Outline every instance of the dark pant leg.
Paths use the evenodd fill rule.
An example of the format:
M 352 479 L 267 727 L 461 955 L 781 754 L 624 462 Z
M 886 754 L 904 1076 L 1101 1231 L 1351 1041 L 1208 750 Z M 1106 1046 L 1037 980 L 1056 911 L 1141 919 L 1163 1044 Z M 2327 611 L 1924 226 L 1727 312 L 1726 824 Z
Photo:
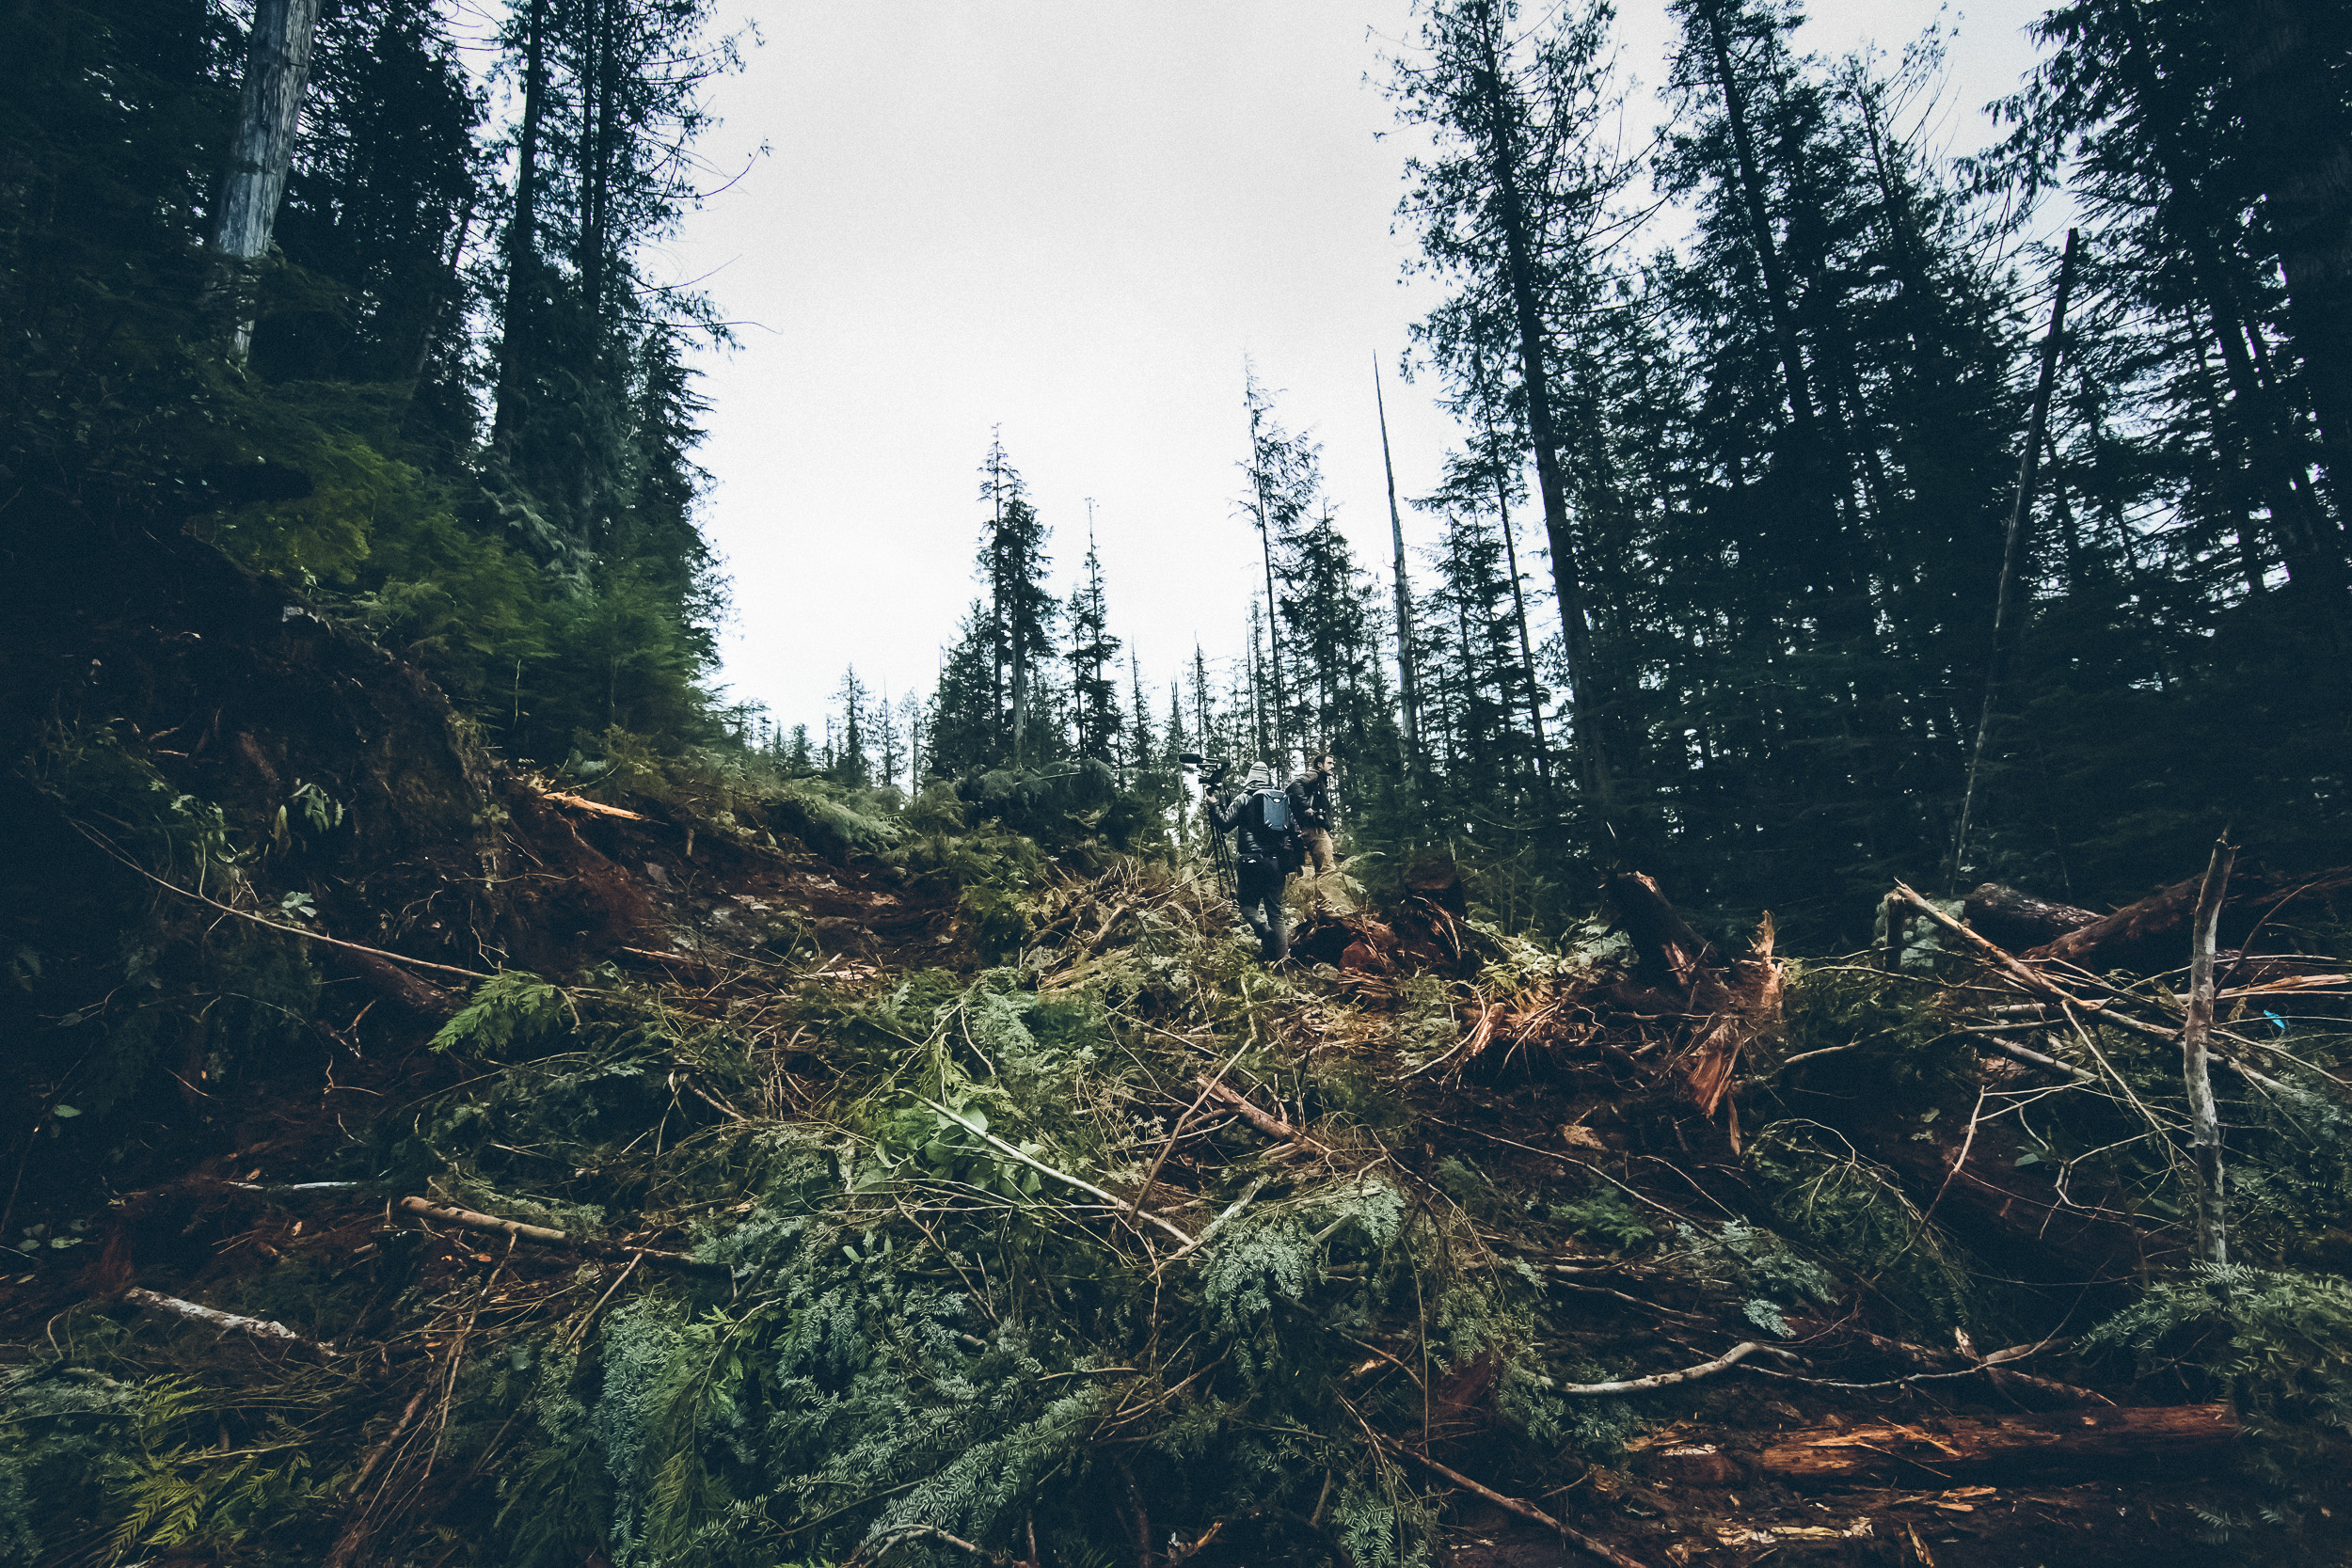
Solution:
M 1271 863 L 1244 860 L 1237 869 L 1237 900 L 1244 917 L 1260 937 L 1262 955 L 1268 962 L 1279 962 L 1287 957 L 1288 943 L 1287 915 L 1283 904 L 1283 888 L 1287 873 Z

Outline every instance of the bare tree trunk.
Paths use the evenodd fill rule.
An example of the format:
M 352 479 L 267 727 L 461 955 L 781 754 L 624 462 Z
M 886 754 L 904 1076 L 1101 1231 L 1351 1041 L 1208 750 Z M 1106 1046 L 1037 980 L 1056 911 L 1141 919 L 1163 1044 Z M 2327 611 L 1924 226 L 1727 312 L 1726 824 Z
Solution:
M 1406 552 L 1403 535 L 1375 354 L 1374 362 L 1376 408 L 1378 412 L 1392 531 L 1394 557 L 1394 599 L 1407 772 L 1418 767 L 1422 754 L 1420 728 L 1417 672 L 1411 643 L 1413 624 Z
M 526 21 L 524 105 L 518 142 L 515 209 L 508 227 L 506 293 L 494 405 L 492 447 L 502 448 L 512 443 L 522 414 L 521 346 L 528 339 L 537 277 L 536 214 L 540 138 L 546 91 L 547 0 L 531 0 Z
M 2198 1176 L 2197 1242 L 2200 1257 L 2212 1265 L 2228 1262 L 2226 1200 L 2224 1196 L 2221 1136 L 2210 1079 L 2209 1047 L 2216 1003 L 2215 958 L 2217 936 L 2235 852 L 2225 835 L 2217 841 L 2200 891 L 2194 920 L 2190 989 L 2182 1036 L 2186 1092 L 2191 1121 L 2191 1147 Z
M 213 236 L 214 249 L 238 267 L 248 267 L 267 252 L 289 173 L 321 0 L 257 0 L 248 40 L 235 139 Z M 241 363 L 248 351 L 253 325 L 249 305 L 240 304 L 233 355 Z
M 1477 363 L 1476 372 L 1490 462 L 1494 465 L 1499 517 L 1510 572 L 1520 660 L 1526 684 L 1538 781 L 1547 786 L 1550 784 L 1549 750 L 1544 729 L 1540 688 L 1532 653 L 1532 644 L 1502 462 L 1502 444 L 1494 423 L 1482 356 Z
M 1484 94 L 1488 114 L 1487 155 L 1516 322 L 1532 443 L 1544 508 L 1568 668 L 1580 781 L 1597 811 L 1605 833 L 1613 830 L 1619 812 L 1615 778 L 1605 733 L 1607 707 L 1591 645 L 1590 627 L 1557 446 L 1547 350 L 1518 158 L 1502 84 L 1501 68 L 1490 15 L 1485 39 Z
M 2257 153 L 2256 168 L 2290 297 L 2295 340 L 2340 496 L 2352 488 L 2352 141 L 2342 99 L 2331 90 L 2330 79 L 2343 40 L 2318 37 L 2311 20 L 2336 8 L 2308 7 L 2294 0 L 2249 0 L 2226 30 L 2238 57 L 2244 111 Z M 2332 543 L 2342 555 L 2342 529 Z
M 1985 692 L 1952 849 L 1951 886 L 1956 889 L 1961 876 L 1981 763 L 1986 750 L 2002 668 L 2009 607 L 2024 561 L 2025 538 L 2031 513 L 2032 497 L 2064 325 L 2065 310 L 2074 275 L 2077 245 L 2076 231 L 2070 229 L 2061 259 L 2050 324 L 2042 347 L 2040 371 L 2007 531 L 2004 557 L 1998 583 Z
M 1799 464 L 1809 471 L 1818 459 L 1815 409 L 1809 375 L 1796 335 L 1788 282 L 1772 238 L 1759 162 L 1756 157 L 1745 103 L 1733 67 L 1722 5 L 1719 0 L 1708 11 L 1708 43 L 1717 70 L 1752 232 L 1751 237 L 1764 286 L 1799 447 Z
M 1262 418 L 1252 374 L 1247 394 L 1252 447 L 1252 468 L 1266 588 L 1266 612 L 1270 655 L 1267 667 L 1274 691 L 1273 747 L 1282 748 L 1282 730 L 1288 708 L 1282 687 L 1279 602 L 1271 564 L 1271 519 L 1265 482 L 1264 451 L 1261 436 Z M 1282 770 L 1283 761 L 1269 757 L 1278 773 Z

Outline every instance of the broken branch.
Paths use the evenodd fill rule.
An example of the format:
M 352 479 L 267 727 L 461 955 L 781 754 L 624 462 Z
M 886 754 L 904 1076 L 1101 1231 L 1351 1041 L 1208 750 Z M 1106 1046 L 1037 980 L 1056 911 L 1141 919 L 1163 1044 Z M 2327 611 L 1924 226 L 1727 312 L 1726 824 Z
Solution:
M 1041 1173 L 1103 1200 L 1116 1211 L 1124 1212 L 1129 1205 L 1102 1188 L 1040 1162 L 1015 1146 L 974 1124 L 958 1112 L 939 1102 L 924 1099 L 920 1101 L 950 1118 L 993 1148 Z M 1153 1213 L 1143 1212 L 1138 1216 L 1156 1226 L 1188 1246 L 1194 1239 L 1180 1227 Z
M 1549 1384 L 1554 1393 L 1583 1396 L 1606 1396 L 1648 1391 L 1695 1381 L 1720 1373 L 1759 1351 L 1792 1360 L 1801 1360 L 1786 1348 L 1758 1341 L 1743 1341 L 1721 1356 L 1687 1369 L 1630 1379 L 1590 1384 Z
M 1414 1461 L 1450 1483 L 1469 1491 L 1498 1507 L 1542 1526 L 1618 1568 L 1647 1568 L 1646 1564 L 1593 1536 L 1577 1529 L 1531 1504 L 1498 1492 L 1398 1441 L 1383 1437 L 1379 1441 L 1397 1454 Z
M 308 1351 L 326 1359 L 333 1359 L 342 1354 L 327 1343 L 311 1339 L 272 1321 L 233 1314 L 135 1286 L 124 1292 L 125 1299 L 146 1307 L 163 1311 L 227 1332 L 238 1332 L 262 1340 Z
M 561 1230 L 501 1218 L 413 1196 L 401 1198 L 399 1207 L 408 1212 L 455 1226 L 617 1259 L 635 1258 L 685 1269 L 722 1274 L 731 1272 L 725 1263 L 700 1259 L 684 1253 L 637 1246 L 573 1234 Z

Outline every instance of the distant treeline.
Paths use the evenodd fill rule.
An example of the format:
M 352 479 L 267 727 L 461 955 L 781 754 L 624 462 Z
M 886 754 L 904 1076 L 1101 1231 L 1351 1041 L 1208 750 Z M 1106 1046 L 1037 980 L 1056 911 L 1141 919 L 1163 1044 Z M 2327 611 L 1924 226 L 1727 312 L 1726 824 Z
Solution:
M 1436 493 L 1408 501 L 1441 521 L 1440 542 L 1411 563 L 1404 647 L 1390 562 L 1368 572 L 1332 524 L 1311 440 L 1283 427 L 1254 374 L 1245 388 L 1253 438 L 1236 504 L 1264 533 L 1269 594 L 1248 607 L 1245 651 L 1214 684 L 1200 660 L 1165 696 L 1119 661 L 1092 555 L 1067 606 L 1046 594 L 1044 531 L 1001 451 L 988 458 L 979 597 L 929 704 L 881 714 L 852 699 L 806 762 L 864 778 L 884 731 L 898 776 L 1094 756 L 1172 799 L 1172 751 L 1185 745 L 1269 759 L 1335 749 L 1359 843 L 1391 859 L 1445 845 L 1481 867 L 1490 899 L 1544 919 L 1581 901 L 1596 859 L 1656 871 L 1681 897 L 1743 915 L 1767 906 L 1810 941 L 1859 941 L 1875 888 L 1999 876 L 2082 902 L 2123 898 L 2192 870 L 2222 825 L 2282 863 L 2333 855 L 2351 838 L 2346 499 L 2352 424 L 2352 23 L 2340 8 L 2092 0 L 2043 18 L 2040 64 L 1997 109 L 1995 145 L 1954 160 L 1933 143 L 1956 119 L 1934 34 L 1893 58 L 1798 54 L 1798 8 L 1767 0 L 1676 0 L 1669 121 L 1648 136 L 1629 114 L 1606 4 L 1527 11 L 1492 0 L 1444 0 L 1387 75 L 1399 120 L 1430 135 L 1399 210 L 1451 296 L 1419 325 L 1406 370 L 1435 378 L 1464 433 Z M 2072 286 L 2024 507 L 2020 474 L 2061 269 Z M 2017 551 L 1987 725 L 1996 604 L 2014 515 Z M 2073 269 L 2047 235 L 2062 191 L 2080 218 Z M 1952 861 L 1979 727 L 1987 732 L 1962 865 Z
M 930 693 L 885 701 L 850 677 L 828 736 L 811 740 L 707 693 L 725 588 L 695 517 L 701 416 L 686 347 L 725 328 L 714 306 L 641 260 L 717 172 L 695 162 L 707 83 L 736 59 L 704 0 L 511 0 L 478 39 L 423 0 L 79 0 L 1 15 L 0 516 L 12 528 L 135 517 L 195 530 L 431 670 L 506 753 L 552 768 L 628 734 L 665 748 L 746 740 L 788 767 L 897 784 L 1089 759 L 1175 824 L 1178 750 L 1283 760 L 1331 748 L 1365 871 L 1447 847 L 1508 917 L 1551 923 L 1581 904 L 1597 863 L 1653 870 L 1684 902 L 1743 917 L 1768 906 L 1801 941 L 1848 941 L 1883 880 L 1997 877 L 2091 904 L 2187 873 L 2222 824 L 2277 862 L 2342 857 L 2352 617 L 2342 475 L 2352 467 L 2352 24 L 2340 8 L 2087 0 L 2043 18 L 2040 64 L 1998 109 L 1994 143 L 1957 160 L 1934 142 L 1955 120 L 1935 35 L 1893 58 L 1801 55 L 1795 7 L 1773 0 L 1676 0 L 1668 123 L 1645 132 L 1612 49 L 1610 10 L 1442 0 L 1385 70 L 1399 123 L 1426 137 L 1399 211 L 1449 297 L 1419 325 L 1403 370 L 1438 386 L 1463 433 L 1423 509 L 1440 542 L 1406 562 L 1358 560 L 1335 524 L 1305 422 L 1250 373 L 1237 505 L 1263 540 L 1263 593 L 1232 611 L 1244 655 L 1143 678 L 1090 548 L 1069 598 L 1051 591 L 1047 528 L 1001 448 L 984 461 L 980 594 Z M 2054 313 L 2061 192 L 2081 229 L 2063 331 L 2042 352 Z M 283 169 L 256 166 L 278 105 Z M 2046 438 L 2028 440 L 2047 362 Z

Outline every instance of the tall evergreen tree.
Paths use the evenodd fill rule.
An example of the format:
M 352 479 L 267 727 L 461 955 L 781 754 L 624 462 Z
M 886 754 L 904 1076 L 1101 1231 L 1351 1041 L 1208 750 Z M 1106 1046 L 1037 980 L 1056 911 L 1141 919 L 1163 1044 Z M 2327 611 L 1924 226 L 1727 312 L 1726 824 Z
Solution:
M 1389 87 L 1404 119 L 1436 134 L 1437 150 L 1407 165 L 1411 189 L 1400 212 L 1418 225 L 1427 263 L 1458 282 L 1469 307 L 1422 329 L 1422 338 L 1460 378 L 1471 348 L 1505 348 L 1518 368 L 1518 388 L 1543 504 L 1575 719 L 1574 747 L 1579 783 L 1604 832 L 1620 816 L 1618 770 L 1610 737 L 1617 691 L 1595 656 L 1581 540 L 1570 513 L 1558 406 L 1562 369 L 1553 317 L 1565 299 L 1581 301 L 1595 289 L 1594 235 L 1606 224 L 1608 204 L 1631 173 L 1602 138 L 1613 106 L 1608 88 L 1607 30 L 1612 12 L 1603 0 L 1522 31 L 1512 0 L 1441 0 L 1423 19 L 1419 57 L 1395 60 Z M 1479 331 L 1470 342 L 1447 332 L 1447 323 Z
M 1121 642 L 1107 630 L 1107 609 L 1100 562 L 1089 527 L 1088 550 L 1081 568 L 1082 576 L 1067 605 L 1071 640 L 1067 657 L 1071 668 L 1073 740 L 1077 756 L 1110 763 L 1118 761 L 1122 721 L 1118 701 L 1114 661 Z

